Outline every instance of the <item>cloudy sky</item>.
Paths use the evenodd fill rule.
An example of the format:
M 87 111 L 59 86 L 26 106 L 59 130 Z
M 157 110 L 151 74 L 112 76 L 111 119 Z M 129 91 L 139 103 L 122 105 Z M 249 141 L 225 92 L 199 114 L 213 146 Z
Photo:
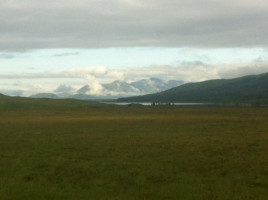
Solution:
M 27 95 L 39 92 L 51 92 L 61 84 L 70 85 L 75 88 L 94 82 L 102 83 L 117 80 L 131 81 L 151 77 L 156 77 L 168 80 L 172 79 L 190 82 L 218 78 L 230 78 L 250 74 L 268 72 L 268 0 L 262 0 L 143 0 L 19 0 L 0 0 L 0 92 Z

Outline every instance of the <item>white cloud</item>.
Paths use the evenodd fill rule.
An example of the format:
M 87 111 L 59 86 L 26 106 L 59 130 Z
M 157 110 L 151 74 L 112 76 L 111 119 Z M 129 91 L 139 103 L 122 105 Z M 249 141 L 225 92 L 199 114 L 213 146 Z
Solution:
M 87 94 L 90 95 L 94 95 L 99 96 L 103 94 L 104 90 L 102 86 L 98 80 L 97 79 L 97 78 L 92 75 L 88 74 L 86 76 L 85 74 L 86 81 L 87 79 L 87 84 L 89 85 L 90 89 Z
M 184 62 L 180 65 L 176 66 L 166 65 L 155 65 L 144 67 L 136 67 L 121 69 L 113 69 L 106 66 L 94 66 L 85 68 L 77 69 L 60 70 L 39 72 L 38 73 L 0 74 L 0 91 L 9 88 L 13 90 L 21 90 L 25 91 L 25 95 L 41 92 L 52 92 L 61 84 L 71 85 L 76 90 L 85 85 L 88 84 L 90 88 L 89 95 L 101 95 L 105 93 L 105 90 L 102 85 L 104 83 L 109 83 L 115 80 L 118 80 L 130 82 L 153 77 L 160 78 L 166 80 L 182 80 L 185 82 L 194 82 L 212 79 L 225 78 L 232 78 L 247 75 L 264 73 L 268 72 L 268 62 L 266 61 L 259 60 L 246 63 L 228 63 L 220 65 L 214 65 L 196 61 L 192 62 Z M 14 85 L 14 80 L 16 80 L 16 85 Z M 8 81 L 11 84 L 8 86 Z
M 229 63 L 218 65 L 206 64 L 202 62 L 197 61 L 191 62 L 182 62 L 182 64 L 177 66 L 165 65 L 153 65 L 145 67 L 136 67 L 120 69 L 112 69 L 106 66 L 94 66 L 85 68 L 47 71 L 35 73 L 23 73 L 15 74 L 17 73 L 7 74 L 0 74 L 1 80 L 8 79 L 22 80 L 24 79 L 28 80 L 33 79 L 52 79 L 56 80 L 63 79 L 83 79 L 88 82 L 93 82 L 97 80 L 102 83 L 109 82 L 116 80 L 129 81 L 133 81 L 138 80 L 144 78 L 157 77 L 168 80 L 175 79 L 183 80 L 187 82 L 192 81 L 199 81 L 211 79 L 216 78 L 225 78 L 236 77 L 251 74 L 255 74 L 268 72 L 268 62 L 259 60 L 248 63 Z

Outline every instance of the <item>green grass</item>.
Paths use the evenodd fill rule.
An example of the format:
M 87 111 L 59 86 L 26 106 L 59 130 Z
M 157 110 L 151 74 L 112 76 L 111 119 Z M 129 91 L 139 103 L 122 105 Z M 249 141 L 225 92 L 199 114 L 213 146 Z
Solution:
M 217 200 L 262 200 L 268 197 L 268 109 L 262 108 L 193 108 L 171 107 L 150 107 L 86 106 L 81 107 L 40 109 L 0 109 L 0 199 L 7 200 L 29 199 L 48 200 L 60 199 L 65 200 L 112 199 L 116 200 L 135 199 L 173 199 L 194 200 L 199 199 L 206 200 L 210 199 Z

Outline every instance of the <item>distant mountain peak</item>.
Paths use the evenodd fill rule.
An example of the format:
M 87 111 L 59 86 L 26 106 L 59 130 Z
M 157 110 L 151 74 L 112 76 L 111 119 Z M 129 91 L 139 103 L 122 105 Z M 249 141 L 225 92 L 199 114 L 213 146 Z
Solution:
M 61 85 L 54 90 L 55 93 L 54 96 L 51 94 L 45 94 L 43 93 L 34 95 L 32 96 L 39 97 L 44 97 L 49 98 L 50 95 L 52 99 L 57 97 L 64 98 L 69 98 L 86 99 L 107 98 L 118 97 L 129 96 L 140 95 L 163 91 L 164 90 L 172 88 L 170 87 L 175 87 L 182 84 L 184 81 L 178 81 L 174 80 L 168 81 L 164 81 L 155 77 L 146 79 L 142 79 L 134 82 L 128 82 L 119 80 L 115 80 L 110 83 L 107 83 L 99 85 L 102 89 L 98 90 L 98 94 L 95 95 L 94 84 L 88 84 L 83 86 L 77 90 L 72 87 L 68 85 Z
M 86 94 L 90 89 L 89 85 L 86 85 L 82 87 L 77 91 L 77 94 Z
M 60 96 L 67 96 L 72 94 L 76 92 L 74 88 L 69 85 L 62 84 L 64 85 L 61 85 L 54 90 L 55 93 Z

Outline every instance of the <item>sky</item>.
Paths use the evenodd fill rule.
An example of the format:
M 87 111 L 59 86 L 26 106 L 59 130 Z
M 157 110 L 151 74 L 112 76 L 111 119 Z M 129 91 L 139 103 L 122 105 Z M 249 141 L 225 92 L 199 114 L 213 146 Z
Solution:
M 165 80 L 182 80 L 186 82 L 196 82 L 210 79 L 239 77 L 250 74 L 268 73 L 268 0 L 262 0 L 152 0 L 49 0 L 45 1 L 37 0 L 0 0 L 0 93 L 27 96 L 41 92 L 52 92 L 61 85 L 67 85 L 77 89 L 87 84 L 106 83 L 116 80 L 129 82 L 152 77 L 156 77 Z

